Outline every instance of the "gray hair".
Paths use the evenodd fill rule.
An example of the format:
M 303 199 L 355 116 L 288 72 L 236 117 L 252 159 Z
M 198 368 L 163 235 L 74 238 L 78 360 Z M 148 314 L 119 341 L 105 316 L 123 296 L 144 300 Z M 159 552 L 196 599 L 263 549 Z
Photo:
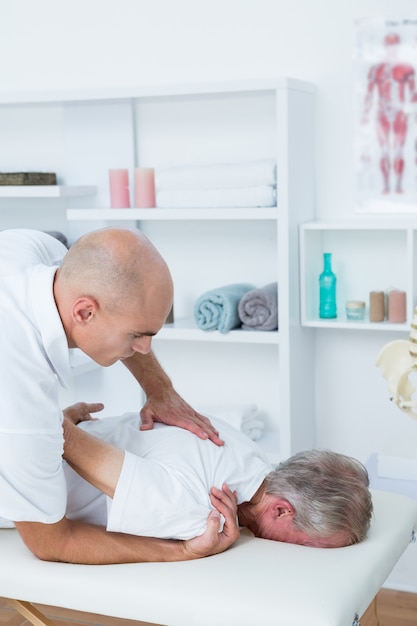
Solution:
M 347 545 L 362 541 L 368 532 L 373 510 L 372 499 L 369 489 L 369 479 L 367 470 L 358 460 L 341 454 L 325 450 L 309 450 L 296 454 L 278 465 L 266 478 L 266 494 L 284 497 L 294 507 L 294 525 L 300 530 L 317 537 L 326 537 L 338 532 L 346 532 Z

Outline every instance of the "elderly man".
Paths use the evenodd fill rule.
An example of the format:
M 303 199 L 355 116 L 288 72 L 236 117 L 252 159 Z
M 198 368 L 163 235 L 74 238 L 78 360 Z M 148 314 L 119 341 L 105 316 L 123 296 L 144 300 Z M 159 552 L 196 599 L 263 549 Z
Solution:
M 250 529 L 257 537 L 318 547 L 340 547 L 361 541 L 367 533 L 372 513 L 372 503 L 366 469 L 357 461 L 349 457 L 327 451 L 309 451 L 296 455 L 273 469 L 260 447 L 246 436 L 221 420 L 211 418 L 226 443 L 220 447 L 198 438 L 184 430 L 160 424 L 151 431 L 139 431 L 137 415 L 129 413 L 121 417 L 90 421 L 90 413 L 100 409 L 100 405 L 77 404 L 66 409 L 64 422 L 65 440 L 64 457 L 73 469 L 66 468 L 68 491 L 68 517 L 106 526 L 109 531 L 175 539 L 186 539 L 204 533 L 212 504 L 208 496 L 210 487 L 215 498 L 221 499 L 232 491 L 237 497 L 237 513 L 239 524 Z
M 197 435 L 222 445 L 218 435 L 207 419 L 195 412 L 177 393 L 151 351 L 152 337 L 160 330 L 171 308 L 173 288 L 170 273 L 163 259 L 151 243 L 140 231 L 112 228 L 89 233 L 77 241 L 69 250 L 61 243 L 45 233 L 22 229 L 0 232 L 0 326 L 1 330 L 0 391 L 2 406 L 0 417 L 0 516 L 13 521 L 26 544 L 39 558 L 81 563 L 114 563 L 183 558 L 187 546 L 125 535 L 109 534 L 100 528 L 68 519 L 65 515 L 67 497 L 62 462 L 63 439 L 62 418 L 58 395 L 59 385 L 68 386 L 70 378 L 69 348 L 78 347 L 100 365 L 108 366 L 120 359 L 143 387 L 147 400 L 141 412 L 142 429 L 151 429 L 154 422 L 162 420 L 188 429 Z M 234 500 L 226 496 L 218 504 L 227 521 L 222 533 L 217 533 L 219 522 L 215 514 L 210 517 L 208 534 L 191 543 L 197 557 L 221 552 L 235 540 L 238 532 L 234 520 Z

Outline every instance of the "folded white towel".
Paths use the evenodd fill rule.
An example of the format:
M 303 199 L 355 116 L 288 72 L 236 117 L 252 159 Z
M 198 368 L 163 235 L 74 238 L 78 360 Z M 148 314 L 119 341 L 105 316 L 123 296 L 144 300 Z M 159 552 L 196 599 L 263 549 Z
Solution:
M 264 428 L 264 423 L 260 416 L 257 406 L 253 404 L 241 405 L 240 404 L 232 405 L 223 405 L 205 406 L 197 407 L 198 412 L 210 418 L 210 416 L 220 418 L 242 432 L 254 441 L 258 440 L 262 436 Z
M 262 186 L 222 189 L 174 189 L 161 191 L 157 191 L 156 196 L 156 206 L 160 208 L 233 208 L 256 207 L 270 207 L 276 205 L 276 191 L 275 187 L 266 185 Z
M 0 517 L 0 529 L 9 528 L 14 528 L 15 526 L 15 524 L 13 522 L 2 517 Z
M 272 159 L 265 159 L 245 162 L 216 164 L 188 165 L 160 168 L 155 169 L 155 185 L 157 191 L 172 189 L 209 189 L 249 187 L 276 185 L 276 162 Z

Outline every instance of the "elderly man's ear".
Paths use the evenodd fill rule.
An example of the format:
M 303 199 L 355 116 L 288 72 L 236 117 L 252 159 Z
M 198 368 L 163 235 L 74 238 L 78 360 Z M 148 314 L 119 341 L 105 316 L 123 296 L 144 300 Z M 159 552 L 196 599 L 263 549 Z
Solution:
M 284 518 L 288 518 L 289 523 L 290 521 L 291 523 L 294 515 L 294 508 L 289 501 L 283 498 L 276 498 L 272 504 L 274 517 L 278 519 L 279 518 L 284 522 Z

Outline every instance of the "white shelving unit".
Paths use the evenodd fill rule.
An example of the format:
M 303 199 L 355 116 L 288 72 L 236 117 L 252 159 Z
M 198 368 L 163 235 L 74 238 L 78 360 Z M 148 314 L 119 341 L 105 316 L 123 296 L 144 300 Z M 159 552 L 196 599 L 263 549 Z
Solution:
M 174 324 L 165 326 L 153 341 L 153 349 L 180 393 L 194 406 L 256 404 L 264 417 L 266 432 L 261 442 L 274 458 L 286 457 L 298 450 L 313 446 L 315 433 L 313 370 L 314 366 L 313 333 L 300 325 L 298 223 L 312 219 L 314 214 L 313 157 L 313 86 L 302 81 L 286 78 L 262 80 L 110 90 L 38 94 L 9 94 L 2 103 L 11 117 L 18 120 L 26 107 L 38 126 L 41 117 L 51 145 L 62 143 L 57 149 L 57 168 L 61 167 L 65 188 L 96 186 L 97 192 L 88 203 L 84 199 L 69 198 L 66 212 L 71 238 L 100 226 L 137 224 L 152 240 L 168 262 L 174 279 Z M 134 166 L 158 166 L 246 161 L 271 157 L 278 163 L 277 206 L 268 208 L 162 209 L 109 209 L 108 170 L 115 167 L 129 168 L 131 184 Z M 278 280 L 279 330 L 272 332 L 234 330 L 226 334 L 200 331 L 193 320 L 193 305 L 198 296 L 208 289 L 236 282 L 247 282 L 259 287 Z M 12 111 L 14 104 L 19 104 L 17 113 Z
M 121 209 L 104 208 L 98 209 L 68 209 L 67 214 L 68 220 L 78 220 L 82 221 L 99 219 L 107 221 L 134 220 L 143 221 L 147 220 L 156 221 L 168 221 L 189 220 L 193 221 L 202 220 L 216 221 L 223 220 L 234 220 L 238 221 L 247 220 L 276 220 L 278 215 L 276 206 L 271 208 L 256 208 L 256 210 L 249 208 L 222 208 L 204 209 L 200 208 L 170 209 L 161 208 L 139 209 L 135 208 Z
M 235 343 L 269 345 L 278 345 L 280 335 L 278 331 L 262 332 L 257 332 L 237 330 L 233 330 L 225 334 L 220 333 L 217 331 L 209 332 L 202 332 L 197 326 L 192 318 L 187 318 L 178 320 L 171 324 L 166 324 L 158 334 L 158 339 L 173 340 L 208 342 Z
M 354 219 L 340 222 L 324 222 L 316 221 L 300 224 L 300 273 L 301 313 L 302 325 L 309 327 L 360 330 L 399 331 L 409 331 L 409 326 L 412 320 L 417 293 L 416 257 L 417 253 L 417 221 L 392 219 L 379 217 L 371 220 Z M 383 291 L 387 293 L 392 289 L 400 289 L 406 292 L 407 308 L 407 320 L 403 323 L 369 322 L 369 295 L 371 291 Z M 319 318 L 319 276 L 323 268 L 323 252 L 332 252 L 332 266 L 337 278 L 337 301 L 338 317 L 333 320 L 324 320 Z M 345 312 L 345 304 L 347 300 L 361 300 L 366 302 L 366 312 L 364 321 L 348 321 Z
M 0 198 L 18 198 L 30 200 L 34 198 L 64 198 L 95 195 L 97 189 L 93 186 L 71 186 L 71 187 L 60 185 L 41 185 L 37 186 L 29 185 L 12 185 L 9 186 L 0 186 Z

